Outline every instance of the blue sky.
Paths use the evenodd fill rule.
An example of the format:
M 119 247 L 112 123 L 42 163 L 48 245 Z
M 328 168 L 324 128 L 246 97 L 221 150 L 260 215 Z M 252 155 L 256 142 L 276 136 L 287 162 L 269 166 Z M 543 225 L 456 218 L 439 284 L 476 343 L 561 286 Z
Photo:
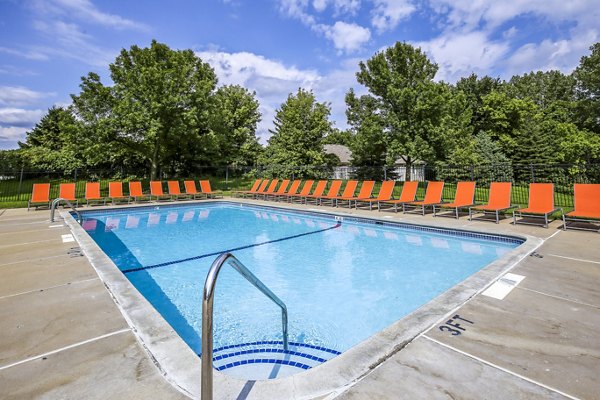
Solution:
M 175 49 L 192 49 L 215 69 L 220 84 L 239 84 L 257 92 L 263 117 L 258 132 L 263 144 L 268 137 L 274 114 L 289 93 L 302 87 L 313 90 L 319 101 L 330 102 L 335 127 L 346 128 L 344 96 L 350 87 L 360 90 L 354 78 L 358 63 L 397 41 L 404 41 L 421 47 L 440 68 L 436 79 L 452 82 L 473 72 L 507 79 L 514 75 L 536 70 L 557 69 L 569 74 L 593 43 L 600 41 L 600 11 L 596 0 L 514 0 L 510 1 L 462 0 L 175 0 L 168 1 L 75 0 L 0 0 L 0 149 L 16 148 L 18 143 L 52 105 L 69 105 L 70 95 L 79 91 L 80 77 L 91 71 L 99 73 L 105 84 L 110 84 L 108 67 L 120 50 L 135 44 L 145 47 L 155 38 Z

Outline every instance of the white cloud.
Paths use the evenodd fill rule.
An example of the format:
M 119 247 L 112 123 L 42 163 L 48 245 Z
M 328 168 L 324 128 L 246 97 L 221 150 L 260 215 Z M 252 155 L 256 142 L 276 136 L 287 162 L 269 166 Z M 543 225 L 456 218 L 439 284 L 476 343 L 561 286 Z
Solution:
M 0 126 L 0 141 L 10 142 L 3 145 L 0 147 L 9 148 L 17 148 L 17 141 L 24 141 L 26 135 L 25 134 L 28 130 L 28 128 L 22 127 L 11 126 L 7 127 Z
M 361 4 L 361 0 L 313 0 L 313 8 L 318 12 L 323 12 L 329 5 L 333 6 L 334 12 L 334 16 L 347 15 L 355 15 L 360 8 Z
M 150 31 L 147 25 L 113 14 L 108 13 L 101 11 L 89 0 L 37 0 L 33 2 L 33 7 L 36 12 L 41 15 L 46 15 L 51 14 L 72 17 L 76 18 L 82 21 L 89 22 L 117 29 L 129 29 L 143 31 Z
M 77 60 L 92 66 L 105 67 L 112 62 L 118 53 L 117 50 L 108 50 L 98 46 L 93 43 L 94 40 L 92 36 L 82 31 L 78 25 L 73 23 L 67 23 L 59 20 L 47 22 L 39 20 L 34 22 L 34 28 L 39 31 L 53 38 L 57 45 L 51 47 L 47 46 L 38 46 L 33 48 L 40 53 L 50 55 L 56 55 Z
M 355 24 L 350 24 L 338 21 L 332 26 L 324 26 L 322 27 L 326 37 L 333 41 L 335 48 L 343 52 L 349 53 L 359 49 L 370 40 L 371 36 L 370 30 Z
M 380 33 L 389 30 L 393 30 L 398 25 L 400 21 L 406 18 L 416 11 L 416 7 L 413 5 L 411 0 L 374 0 L 374 7 L 371 12 L 372 16 L 371 23 Z
M 315 32 L 320 33 L 328 39 L 332 41 L 336 49 L 343 53 L 347 53 L 355 51 L 361 48 L 364 43 L 368 42 L 371 35 L 370 30 L 354 23 L 347 23 L 342 21 L 338 21 L 332 25 L 319 23 L 316 18 L 307 11 L 308 5 L 308 0 L 279 0 L 279 8 L 282 13 L 290 17 L 298 20 Z M 354 0 L 317 0 L 313 2 L 313 7 L 318 11 L 323 11 L 330 2 L 334 5 L 336 15 L 340 13 L 345 13 L 354 14 L 360 7 L 360 1 Z
M 230 53 L 215 51 L 204 51 L 195 53 L 214 68 L 221 84 L 236 84 L 241 85 L 255 92 L 259 101 L 262 120 L 259 125 L 257 133 L 263 144 L 270 136 L 268 130 L 273 128 L 273 121 L 276 111 L 287 98 L 290 93 L 295 93 L 299 87 L 314 91 L 317 101 L 331 103 L 332 113 L 332 121 L 336 121 L 336 126 L 345 128 L 345 107 L 344 96 L 348 89 L 356 83 L 355 73 L 357 69 L 358 60 L 352 60 L 341 64 L 341 68 L 324 75 L 312 70 L 302 70 L 292 66 L 288 66 L 278 61 L 268 59 L 262 56 L 247 52 L 237 53 Z
M 35 51 L 25 51 L 14 49 L 15 48 L 0 47 L 0 53 L 3 53 L 31 60 L 48 60 L 48 55 Z
M 39 100 L 46 97 L 54 95 L 53 93 L 47 93 L 35 91 L 29 89 L 24 87 L 18 86 L 0 86 L 0 104 L 10 106 L 18 106 L 30 104 L 34 103 Z
M 44 111 L 38 109 L 34 110 L 30 110 L 18 108 L 0 108 L 0 123 L 21 127 L 29 127 L 38 122 L 44 114 Z
M 438 37 L 426 42 L 418 42 L 413 44 L 420 47 L 438 64 L 439 69 L 435 79 L 452 82 L 473 72 L 483 74 L 489 73 L 496 65 L 509 51 L 509 45 L 505 42 L 494 42 L 489 40 L 484 32 L 470 32 L 472 33 L 460 34 L 456 33 Z

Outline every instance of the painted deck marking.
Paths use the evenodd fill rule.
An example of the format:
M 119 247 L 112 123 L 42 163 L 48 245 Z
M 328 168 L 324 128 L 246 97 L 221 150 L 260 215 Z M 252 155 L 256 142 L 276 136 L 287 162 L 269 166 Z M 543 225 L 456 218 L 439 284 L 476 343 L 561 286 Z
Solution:
M 581 400 L 574 396 L 568 394 L 557 389 L 512 371 L 476 356 L 439 341 L 430 337 L 426 335 L 421 336 L 439 345 L 468 357 L 509 374 L 551 391 L 559 394 L 573 400 Z

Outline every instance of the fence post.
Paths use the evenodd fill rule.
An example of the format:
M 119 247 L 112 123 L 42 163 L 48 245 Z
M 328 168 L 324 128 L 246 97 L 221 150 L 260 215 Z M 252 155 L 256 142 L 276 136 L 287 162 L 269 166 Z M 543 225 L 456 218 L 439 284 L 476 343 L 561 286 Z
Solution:
M 531 178 L 531 182 L 534 183 L 535 181 L 535 176 L 534 165 L 532 164 L 530 164 Z
M 76 184 L 77 181 L 77 168 L 75 168 L 74 173 L 74 180 Z
M 474 165 L 471 165 L 470 167 L 471 181 L 475 181 L 474 174 Z
M 21 198 L 21 192 L 23 177 L 24 171 L 24 167 L 23 164 L 20 173 L 20 178 L 18 188 L 18 199 L 20 202 Z
M 386 166 L 383 167 L 384 177 L 384 181 L 387 180 L 387 170 Z

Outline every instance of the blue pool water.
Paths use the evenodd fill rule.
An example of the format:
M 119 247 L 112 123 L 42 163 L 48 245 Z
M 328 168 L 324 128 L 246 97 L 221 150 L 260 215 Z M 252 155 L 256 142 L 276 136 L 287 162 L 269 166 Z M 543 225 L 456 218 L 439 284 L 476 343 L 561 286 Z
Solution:
M 520 244 L 519 240 L 506 238 L 496 240 L 480 235 L 467 236 L 386 224 L 367 223 L 354 219 L 337 220 L 333 217 L 222 202 L 220 203 L 150 207 L 84 213 L 83 227 L 133 284 L 163 316 L 195 352 L 200 353 L 201 309 L 202 290 L 208 269 L 219 253 L 230 251 L 287 304 L 289 316 L 289 341 L 343 352 L 421 306 Z M 281 310 L 230 268 L 223 268 L 218 281 L 215 300 L 214 348 L 257 342 L 281 340 Z

